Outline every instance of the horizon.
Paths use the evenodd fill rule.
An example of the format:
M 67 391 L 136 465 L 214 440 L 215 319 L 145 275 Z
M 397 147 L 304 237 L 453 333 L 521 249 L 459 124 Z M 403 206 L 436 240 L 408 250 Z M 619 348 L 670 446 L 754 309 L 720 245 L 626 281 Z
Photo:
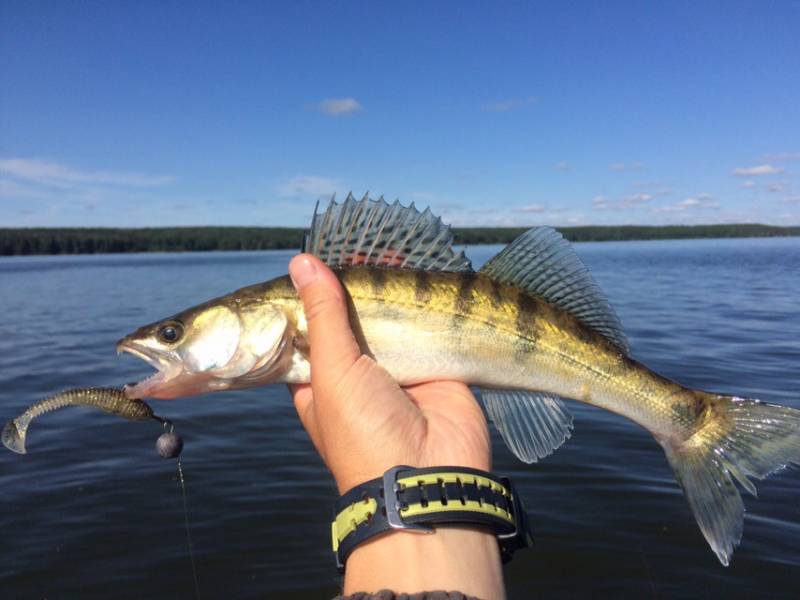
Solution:
M 800 71 L 800 3 L 650 6 L 632 2 L 564 6 L 446 3 L 409 9 L 300 2 L 288 4 L 96 5 L 7 1 L 0 10 L 0 228 L 306 227 L 316 200 L 365 193 L 429 208 L 455 227 L 640 226 L 741 224 L 800 226 L 800 80 L 792 75 Z
M 43 231 L 121 231 L 204 229 L 231 229 L 308 231 L 310 226 L 278 225 L 207 225 L 112 226 L 95 225 L 73 226 L 31 226 L 7 227 L 0 225 L 0 232 L 5 231 L 9 232 L 30 230 Z M 582 229 L 616 230 L 623 229 L 632 229 L 636 230 L 651 229 L 663 230 L 667 229 L 735 228 L 765 228 L 769 230 L 792 230 L 792 234 L 782 234 L 791 237 L 800 235 L 793 230 L 800 230 L 800 225 L 776 225 L 760 222 L 721 222 L 719 223 L 702 223 L 684 224 L 680 223 L 662 224 L 643 224 L 639 223 L 560 225 L 551 227 L 569 234 Z M 490 231 L 511 230 L 528 230 L 530 226 L 504 225 L 483 226 L 479 225 L 453 226 L 446 223 L 457 236 L 459 231 L 472 230 Z M 720 239 L 731 237 L 747 237 L 738 235 L 722 235 Z M 758 234 L 754 237 L 772 237 Z M 635 236 L 632 240 L 643 239 Z
M 242 225 L 238 224 L 220 225 L 200 224 L 196 225 L 166 225 L 144 226 L 102 226 L 87 225 L 65 226 L 20 226 L 14 227 L 0 226 L 0 230 L 22 230 L 26 229 L 63 230 L 73 229 L 78 230 L 103 229 L 116 230 L 163 229 L 204 229 L 209 228 L 240 229 L 274 229 L 307 230 L 309 226 L 281 225 Z M 720 222 L 718 223 L 693 223 L 689 224 L 681 223 L 659 224 L 628 223 L 614 224 L 593 224 L 567 225 L 551 226 L 556 229 L 605 228 L 657 228 L 680 227 L 685 228 L 754 226 L 784 229 L 797 229 L 800 225 L 776 225 L 760 222 Z M 476 225 L 454 226 L 450 228 L 454 230 L 471 229 L 529 229 L 527 225 L 492 225 L 488 226 Z

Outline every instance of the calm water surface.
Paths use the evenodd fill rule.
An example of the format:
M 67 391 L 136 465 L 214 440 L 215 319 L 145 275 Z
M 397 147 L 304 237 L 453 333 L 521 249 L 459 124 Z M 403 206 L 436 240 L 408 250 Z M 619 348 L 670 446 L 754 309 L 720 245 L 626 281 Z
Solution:
M 748 497 L 744 539 L 729 569 L 721 567 L 703 539 L 656 442 L 636 425 L 592 407 L 570 403 L 576 418 L 574 436 L 555 455 L 532 467 L 517 462 L 495 436 L 495 472 L 512 475 L 527 504 L 535 532 L 536 548 L 517 555 L 506 571 L 511 598 L 615 596 L 643 597 L 797 597 L 800 572 L 800 473 L 788 471 L 760 484 L 758 500 Z M 44 417 L 31 426 L 26 457 L 0 451 L 0 598 L 192 598 L 193 590 L 175 463 L 157 458 L 152 447 L 160 431 L 157 425 L 126 422 L 78 407 Z M 330 598 L 339 585 L 329 550 L 329 518 L 335 489 L 295 416 L 287 391 L 281 385 L 155 404 L 158 412 L 175 420 L 186 444 L 183 456 L 191 524 L 202 598 Z M 800 407 L 800 238 L 777 239 L 584 244 L 575 246 L 612 301 L 628 331 L 634 356 L 664 374 L 690 386 Z M 0 258 L 0 421 L 10 419 L 36 400 L 66 388 L 91 385 L 115 386 L 151 373 L 143 361 L 114 355 L 114 342 L 127 332 L 205 299 L 284 273 L 292 252 L 233 253 Z M 495 247 L 474 247 L 468 252 L 478 265 L 499 249 Z

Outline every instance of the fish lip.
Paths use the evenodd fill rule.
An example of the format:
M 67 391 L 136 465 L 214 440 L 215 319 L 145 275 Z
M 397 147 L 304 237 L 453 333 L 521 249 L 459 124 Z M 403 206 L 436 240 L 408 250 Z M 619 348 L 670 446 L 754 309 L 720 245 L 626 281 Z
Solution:
M 133 399 L 140 399 L 151 395 L 159 390 L 161 386 L 177 376 L 181 370 L 158 356 L 154 351 L 136 344 L 136 342 L 123 339 L 116 344 L 117 354 L 128 353 L 141 359 L 156 369 L 156 373 L 134 384 L 127 384 L 122 388 L 127 397 Z
M 153 350 L 138 345 L 134 342 L 123 339 L 117 343 L 116 348 L 117 354 L 127 353 L 137 357 L 143 360 L 155 368 L 159 371 L 165 371 L 170 365 L 158 356 Z

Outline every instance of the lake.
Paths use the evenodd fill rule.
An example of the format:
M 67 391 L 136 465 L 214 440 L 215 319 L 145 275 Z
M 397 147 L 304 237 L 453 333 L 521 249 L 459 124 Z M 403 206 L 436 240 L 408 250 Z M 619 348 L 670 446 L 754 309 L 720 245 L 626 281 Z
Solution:
M 573 436 L 561 449 L 538 465 L 518 463 L 494 433 L 495 472 L 513 477 L 529 511 L 536 544 L 505 567 L 510 598 L 616 596 L 685 598 L 704 597 L 796 597 L 800 570 L 800 472 L 788 470 L 760 483 L 758 500 L 748 495 L 744 537 L 728 569 L 720 565 L 698 529 L 659 445 L 642 429 L 620 417 L 570 401 L 575 420 Z M 161 430 L 156 423 L 130 423 L 90 409 L 72 408 L 42 417 L 31 426 L 25 457 L 0 449 L 0 595 L 4 598 L 192 598 L 194 593 L 176 464 L 156 457 L 154 443 Z M 334 486 L 298 421 L 284 386 L 268 387 L 151 404 L 159 414 L 173 419 L 186 444 L 182 458 L 200 591 L 203 598 L 331 598 L 340 583 L 328 545 Z M 800 238 L 584 243 L 575 247 L 611 300 L 627 330 L 634 356 L 657 371 L 688 386 L 800 407 Z M 214 296 L 285 273 L 292 252 L 264 252 L 112 255 L 1 258 L 0 268 L 0 421 L 10 420 L 38 399 L 70 387 L 120 385 L 152 373 L 144 361 L 114 354 L 115 341 L 133 329 Z M 477 266 L 500 248 L 484 246 L 467 249 Z

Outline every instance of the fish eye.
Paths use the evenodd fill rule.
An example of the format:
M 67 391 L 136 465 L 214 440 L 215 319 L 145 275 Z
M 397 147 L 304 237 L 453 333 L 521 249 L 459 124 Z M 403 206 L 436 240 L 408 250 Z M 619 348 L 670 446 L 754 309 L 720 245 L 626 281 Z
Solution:
M 173 343 L 180 339 L 183 333 L 183 329 L 182 325 L 176 322 L 174 322 L 163 326 L 159 329 L 157 334 L 159 339 L 163 342 L 168 343 Z

